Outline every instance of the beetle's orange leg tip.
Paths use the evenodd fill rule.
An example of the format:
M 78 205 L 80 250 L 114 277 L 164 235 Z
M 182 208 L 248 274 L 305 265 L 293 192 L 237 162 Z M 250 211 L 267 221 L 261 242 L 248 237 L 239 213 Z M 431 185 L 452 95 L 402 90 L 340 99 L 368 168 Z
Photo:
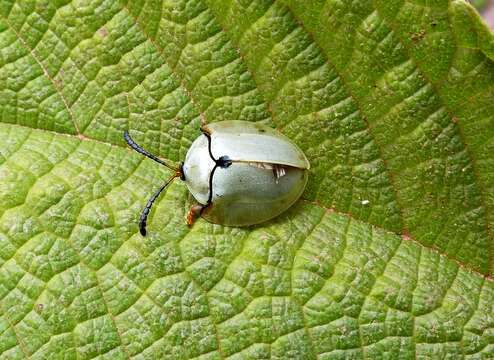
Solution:
M 196 204 L 191 207 L 187 215 L 187 224 L 188 226 L 192 226 L 195 222 L 198 217 L 199 217 L 203 207 L 204 206 Z
M 192 226 L 195 222 L 196 218 L 195 214 L 191 211 L 189 211 L 187 215 L 187 219 L 186 221 L 188 226 Z

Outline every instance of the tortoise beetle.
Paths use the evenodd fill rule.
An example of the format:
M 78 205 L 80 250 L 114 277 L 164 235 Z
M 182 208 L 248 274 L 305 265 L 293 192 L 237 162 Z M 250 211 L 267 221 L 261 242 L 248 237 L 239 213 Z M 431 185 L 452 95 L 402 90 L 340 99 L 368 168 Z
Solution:
M 177 177 L 184 181 L 189 191 L 198 203 L 192 206 L 187 216 L 187 223 L 191 226 L 199 215 L 210 222 L 227 226 L 247 226 L 264 222 L 277 216 L 289 208 L 301 195 L 306 186 L 310 165 L 304 153 L 286 137 L 275 130 L 262 124 L 244 121 L 222 121 L 207 125 L 203 123 L 200 128 L 202 133 L 191 145 L 182 164 L 177 168 L 163 161 L 145 150 L 132 140 L 128 132 L 124 132 L 124 139 L 131 148 L 145 156 L 173 170 L 174 174 L 148 201 L 141 214 L 139 225 L 140 233 L 145 237 L 147 218 L 154 202 L 165 188 Z

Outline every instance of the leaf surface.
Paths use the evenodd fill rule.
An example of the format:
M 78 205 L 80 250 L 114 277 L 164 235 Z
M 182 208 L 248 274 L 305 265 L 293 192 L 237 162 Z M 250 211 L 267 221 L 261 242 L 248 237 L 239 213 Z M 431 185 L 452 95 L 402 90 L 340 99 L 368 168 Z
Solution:
M 11 1 L 0 3 L 0 325 L 0 358 L 21 359 L 294 358 L 494 358 L 494 287 L 493 279 L 494 191 L 494 37 L 464 1 L 232 0 L 94 1 Z M 147 238 L 138 235 L 137 217 L 148 198 L 170 173 L 127 149 L 121 136 L 126 129 L 148 150 L 172 161 L 181 161 L 198 133 L 201 114 L 210 122 L 235 119 L 264 122 L 280 130 L 302 148 L 312 163 L 309 184 L 300 203 L 272 222 L 248 228 L 229 228 L 200 221 L 188 229 L 183 218 L 192 201 L 180 181 L 169 187 L 150 215 Z

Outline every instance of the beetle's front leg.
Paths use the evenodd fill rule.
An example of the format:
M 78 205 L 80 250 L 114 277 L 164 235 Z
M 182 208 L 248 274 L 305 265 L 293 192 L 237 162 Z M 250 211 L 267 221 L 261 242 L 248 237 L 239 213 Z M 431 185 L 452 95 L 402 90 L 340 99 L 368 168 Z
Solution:
M 204 208 L 208 207 L 200 204 L 194 204 L 196 205 L 192 205 L 187 215 L 187 225 L 192 226 L 196 220 L 201 214 Z
M 208 125 L 205 117 L 203 113 L 200 113 L 200 128 L 201 132 L 205 133 L 209 135 L 211 135 L 211 131 L 208 127 L 207 125 Z

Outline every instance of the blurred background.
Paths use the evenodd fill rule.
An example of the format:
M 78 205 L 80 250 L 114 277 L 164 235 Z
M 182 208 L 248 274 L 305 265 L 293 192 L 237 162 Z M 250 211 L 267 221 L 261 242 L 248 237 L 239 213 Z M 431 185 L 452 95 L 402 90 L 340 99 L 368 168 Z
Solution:
M 494 0 L 469 0 L 470 3 L 477 8 L 479 12 L 480 12 L 491 29 L 494 29 Z

